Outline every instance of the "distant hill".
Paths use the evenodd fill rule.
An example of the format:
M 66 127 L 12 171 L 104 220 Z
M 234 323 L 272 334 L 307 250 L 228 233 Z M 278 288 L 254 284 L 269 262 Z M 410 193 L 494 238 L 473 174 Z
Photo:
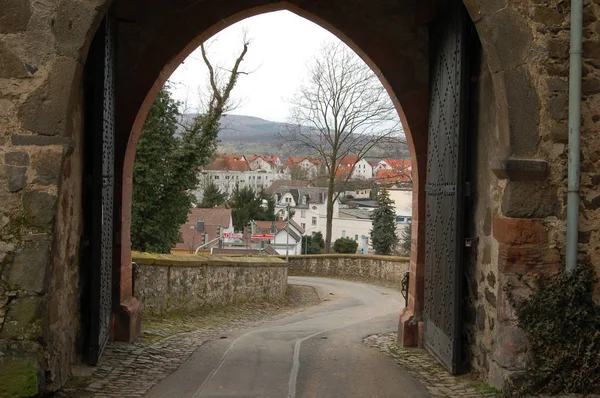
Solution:
M 292 155 L 313 155 L 307 151 L 300 150 L 281 138 L 279 134 L 280 132 L 284 134 L 289 129 L 290 125 L 286 123 L 276 122 L 265 120 L 257 117 L 240 115 L 225 115 L 221 121 L 221 129 L 218 137 L 219 141 L 218 148 L 219 152 L 224 153 L 232 153 L 278 155 L 284 157 Z M 405 147 L 393 148 L 377 149 L 369 153 L 369 157 L 379 158 L 383 157 L 404 158 L 409 157 L 408 149 Z M 186 115 L 185 118 L 191 118 L 193 115 Z

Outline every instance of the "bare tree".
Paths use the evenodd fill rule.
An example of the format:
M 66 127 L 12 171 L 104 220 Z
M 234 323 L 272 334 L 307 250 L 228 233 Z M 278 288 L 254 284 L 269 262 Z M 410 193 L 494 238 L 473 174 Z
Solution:
M 340 161 L 347 156 L 356 156 L 357 162 L 365 157 L 370 150 L 381 144 L 402 144 L 401 127 L 397 112 L 389 96 L 378 77 L 346 44 L 325 42 L 320 52 L 308 68 L 308 80 L 298 91 L 293 101 L 291 128 L 283 138 L 312 153 L 321 159 L 324 167 L 328 191 L 325 251 L 328 252 L 331 245 L 332 225 L 334 203 L 353 174 L 356 163 L 348 170 L 342 170 Z M 343 174 L 341 181 L 337 177 Z
M 250 41 L 245 33 L 242 40 L 242 47 L 231 68 L 215 66 L 210 62 L 204 43 L 200 47 L 202 58 L 208 70 L 208 87 L 205 95 L 201 97 L 203 105 L 199 113 L 192 117 L 182 118 L 181 125 L 182 129 L 181 136 L 183 147 L 182 156 L 187 158 L 189 163 L 195 165 L 191 171 L 194 175 L 193 180 L 196 190 L 200 182 L 198 174 L 199 167 L 208 164 L 215 154 L 217 146 L 217 138 L 220 128 L 220 120 L 224 113 L 236 107 L 231 98 L 232 92 L 237 83 L 240 76 L 249 73 L 241 70 L 241 65 L 249 49 Z M 189 173 L 186 169 L 181 173 Z

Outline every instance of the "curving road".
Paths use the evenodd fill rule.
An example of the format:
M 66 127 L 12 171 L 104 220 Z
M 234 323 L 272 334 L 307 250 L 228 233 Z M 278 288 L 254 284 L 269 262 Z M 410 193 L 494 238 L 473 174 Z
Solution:
M 314 286 L 323 300 L 321 304 L 286 318 L 264 323 L 261 327 L 243 331 L 203 345 L 174 373 L 155 386 L 145 397 L 169 397 L 194 398 L 215 397 L 295 398 L 299 397 L 322 398 L 429 397 L 427 390 L 385 355 L 362 344 L 362 339 L 367 335 L 396 329 L 398 316 L 404 300 L 397 291 L 366 284 L 324 278 L 302 277 L 289 277 L 289 283 Z

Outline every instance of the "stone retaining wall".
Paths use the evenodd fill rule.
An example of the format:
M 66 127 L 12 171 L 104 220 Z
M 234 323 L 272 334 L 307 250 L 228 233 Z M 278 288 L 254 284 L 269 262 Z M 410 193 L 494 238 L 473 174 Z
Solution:
M 143 304 L 143 313 L 155 315 L 174 312 L 191 312 L 207 306 L 218 306 L 241 302 L 282 298 L 285 294 L 287 283 L 287 264 L 279 258 L 257 257 L 194 256 L 190 255 L 160 255 L 144 253 L 133 253 L 133 260 L 137 265 L 134 269 L 134 296 Z
M 388 282 L 395 285 L 396 283 L 399 289 L 403 274 L 409 270 L 409 258 L 389 256 L 363 255 L 332 254 L 330 255 L 314 255 L 290 256 L 288 274 L 291 276 L 316 276 L 331 277 L 343 279 L 361 279 Z

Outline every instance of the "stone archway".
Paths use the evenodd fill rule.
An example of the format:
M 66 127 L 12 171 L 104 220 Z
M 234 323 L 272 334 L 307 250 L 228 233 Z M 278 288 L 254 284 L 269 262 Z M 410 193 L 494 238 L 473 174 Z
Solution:
M 121 209 L 121 247 L 130 248 L 130 218 L 132 170 L 137 140 L 148 110 L 154 97 L 173 71 L 199 44 L 217 31 L 250 16 L 272 11 L 286 9 L 317 23 L 334 33 L 353 48 L 378 74 L 396 105 L 405 127 L 413 160 L 415 177 L 415 203 L 420 203 L 419 192 L 423 192 L 424 176 L 419 170 L 419 165 L 425 165 L 427 125 L 427 37 L 426 28 L 418 19 L 423 10 L 415 9 L 402 13 L 403 22 L 395 21 L 400 24 L 387 28 L 396 32 L 398 26 L 402 26 L 402 33 L 394 32 L 398 37 L 373 32 L 373 26 L 366 26 L 363 31 L 356 27 L 361 25 L 345 21 L 336 10 L 321 10 L 309 2 L 302 4 L 283 2 L 264 5 L 259 0 L 254 8 L 245 8 L 248 4 L 232 5 L 232 9 L 214 8 L 213 21 L 221 21 L 212 25 L 199 23 L 198 28 L 186 33 L 185 38 L 177 39 L 184 47 L 180 49 L 170 44 L 159 62 L 156 55 L 161 41 L 178 34 L 169 30 L 182 25 L 184 21 L 179 20 L 164 28 L 164 32 L 157 34 L 157 44 L 148 43 L 147 47 L 152 49 L 147 61 L 131 60 L 147 66 L 153 62 L 156 66 L 155 73 L 146 79 L 137 78 L 123 78 L 124 84 L 139 84 L 142 88 L 130 87 L 122 90 L 136 95 L 120 100 L 130 108 L 117 110 L 118 120 L 118 134 L 126 138 L 127 127 L 132 123 L 123 162 L 123 201 Z M 131 270 L 127 267 L 131 264 L 130 253 L 127 249 L 121 251 L 120 291 L 121 301 L 130 303 Z M 419 213 L 423 213 L 423 206 L 414 206 L 413 219 L 418 226 Z M 413 262 L 423 264 L 423 251 L 415 251 Z M 346 18 L 362 18 L 365 9 L 359 8 Z M 123 307 L 123 314 L 131 314 L 133 309 Z M 213 9 L 204 2 L 202 10 Z M 135 108 L 135 104 L 139 104 L 139 111 L 134 114 Z M 122 41 L 137 41 L 134 37 Z M 190 11 L 185 17 L 196 14 Z M 125 339 L 133 334 L 126 332 Z M 117 154 L 124 150 L 117 147 Z M 345 29 L 344 24 L 354 27 Z M 194 31 L 203 33 L 194 36 Z M 117 17 L 119 7 L 116 2 Z M 374 8 L 366 4 L 366 9 Z M 371 49 L 365 52 L 362 48 Z

